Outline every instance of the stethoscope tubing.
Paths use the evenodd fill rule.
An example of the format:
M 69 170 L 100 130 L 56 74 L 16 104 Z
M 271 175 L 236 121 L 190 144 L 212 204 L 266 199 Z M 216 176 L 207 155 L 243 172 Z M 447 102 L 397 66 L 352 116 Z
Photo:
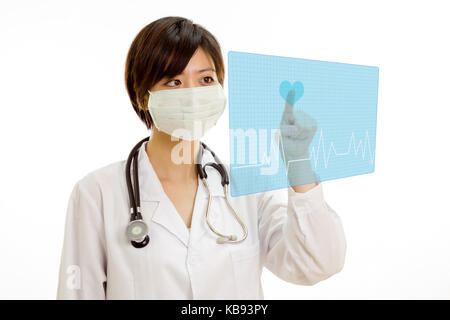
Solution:
M 218 243 L 231 243 L 229 242 L 238 243 L 243 241 L 247 238 L 248 232 L 247 228 L 245 224 L 241 219 L 234 209 L 229 201 L 228 194 L 228 190 L 224 190 L 225 192 L 225 197 L 228 207 L 232 210 L 235 217 L 243 229 L 244 231 L 244 237 L 237 241 L 235 234 L 230 236 L 223 234 L 216 230 L 209 220 L 209 211 L 212 197 L 210 191 L 209 186 L 205 177 L 201 180 L 208 191 L 208 201 L 206 213 L 206 221 L 208 225 L 212 232 L 213 232 L 221 238 L 216 239 Z M 227 189 L 228 185 L 226 183 L 225 188 Z
M 138 219 L 142 219 L 142 216 L 140 212 L 140 192 L 138 187 L 133 188 L 131 181 L 131 176 L 130 171 L 132 159 L 134 163 L 134 176 L 133 174 L 134 182 L 134 186 L 139 186 L 138 169 L 137 171 L 138 163 L 138 150 L 144 141 L 148 141 L 150 137 L 146 137 L 139 142 L 132 150 L 129 155 L 126 165 L 126 180 L 129 197 L 131 209 L 130 208 L 131 213 L 130 220 L 131 221 Z M 137 194 L 133 194 L 134 191 Z

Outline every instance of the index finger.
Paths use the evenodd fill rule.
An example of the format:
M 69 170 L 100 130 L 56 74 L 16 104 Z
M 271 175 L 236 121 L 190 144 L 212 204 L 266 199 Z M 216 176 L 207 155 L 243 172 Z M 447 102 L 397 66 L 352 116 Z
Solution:
M 286 100 L 285 107 L 282 115 L 282 119 L 281 121 L 286 123 L 293 124 L 295 119 L 294 116 L 294 112 L 293 103 L 295 94 L 295 90 L 290 90 L 287 95 Z

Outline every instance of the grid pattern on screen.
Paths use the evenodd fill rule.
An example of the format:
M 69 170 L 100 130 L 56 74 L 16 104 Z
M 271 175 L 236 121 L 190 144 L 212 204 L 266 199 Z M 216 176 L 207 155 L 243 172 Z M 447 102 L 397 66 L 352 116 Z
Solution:
M 289 185 L 281 155 L 273 152 L 269 160 L 279 162 L 278 170 L 275 174 L 261 175 L 261 168 L 265 166 L 267 158 L 261 156 L 265 151 L 267 156 L 271 149 L 270 132 L 279 128 L 286 100 L 280 93 L 280 84 L 284 81 L 294 82 L 300 81 L 304 88 L 303 96 L 294 103 L 294 110 L 302 110 L 314 118 L 318 124 L 317 131 L 309 147 L 310 162 L 315 174 L 323 181 L 374 172 L 375 160 L 375 153 L 378 87 L 378 67 L 312 60 L 230 51 L 228 55 L 228 90 L 230 141 L 230 175 L 231 183 L 230 190 L 232 197 L 237 196 L 284 188 Z M 247 136 L 244 145 L 238 143 L 234 134 L 239 129 L 248 133 L 256 133 L 257 156 L 257 165 L 249 166 L 250 162 L 249 152 L 251 143 Z M 245 163 L 238 163 L 236 156 L 240 151 L 245 153 Z M 263 131 L 268 134 L 266 144 L 259 133 Z

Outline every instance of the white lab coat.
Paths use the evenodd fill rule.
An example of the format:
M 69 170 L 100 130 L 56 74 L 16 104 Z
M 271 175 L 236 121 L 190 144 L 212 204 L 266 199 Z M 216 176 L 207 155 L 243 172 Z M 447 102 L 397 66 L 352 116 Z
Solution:
M 138 249 L 132 246 L 126 236 L 126 227 L 129 221 L 129 201 L 125 177 L 125 160 L 111 164 L 90 173 L 76 183 L 70 197 L 66 219 L 57 295 L 57 299 L 264 299 L 260 278 L 264 266 L 281 279 L 298 285 L 312 285 L 337 273 L 343 268 L 346 250 L 346 242 L 340 218 L 324 199 L 322 183 L 305 193 L 297 193 L 290 188 L 230 198 L 232 204 L 247 226 L 248 236 L 245 242 L 217 244 L 215 234 L 210 231 L 205 220 L 205 213 L 208 196 L 207 191 L 199 178 L 191 226 L 189 230 L 165 193 L 145 151 L 146 142 L 140 148 L 138 160 L 142 217 L 149 226 L 150 242 L 146 247 Z M 243 234 L 241 227 L 227 206 L 219 175 L 214 168 L 207 166 L 208 181 L 212 196 L 209 218 L 214 227 L 224 234 L 236 234 L 239 239 Z M 206 152 L 202 164 L 213 160 L 211 153 Z

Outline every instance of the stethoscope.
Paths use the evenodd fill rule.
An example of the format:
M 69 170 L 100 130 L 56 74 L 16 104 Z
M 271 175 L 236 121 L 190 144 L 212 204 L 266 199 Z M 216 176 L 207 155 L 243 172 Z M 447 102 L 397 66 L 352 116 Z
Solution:
M 201 141 L 196 164 L 198 174 L 202 181 L 208 192 L 208 202 L 206 212 L 206 221 L 211 231 L 218 236 L 216 242 L 220 244 L 227 243 L 238 243 L 244 241 L 247 237 L 248 233 L 247 228 L 232 206 L 229 200 L 228 190 L 229 182 L 229 177 L 225 167 L 213 151 L 204 143 Z M 130 202 L 130 221 L 127 227 L 127 236 L 131 243 L 136 248 L 143 248 L 149 243 L 150 239 L 148 232 L 148 227 L 142 217 L 140 206 L 140 199 L 138 175 L 138 156 L 140 147 L 144 142 L 148 141 L 150 137 L 146 137 L 137 144 L 132 150 L 128 158 L 126 165 L 126 180 Z M 214 168 L 221 174 L 221 183 L 224 189 L 225 197 L 228 207 L 231 209 L 242 228 L 244 232 L 243 238 L 238 240 L 235 234 L 226 235 L 219 232 L 209 223 L 208 215 L 212 199 L 209 187 L 207 181 L 207 174 L 205 169 L 208 165 Z M 202 166 L 203 153 L 205 149 L 209 151 L 214 158 L 215 162 L 209 162 Z M 133 162 L 134 180 L 134 189 L 131 182 L 131 162 Z

